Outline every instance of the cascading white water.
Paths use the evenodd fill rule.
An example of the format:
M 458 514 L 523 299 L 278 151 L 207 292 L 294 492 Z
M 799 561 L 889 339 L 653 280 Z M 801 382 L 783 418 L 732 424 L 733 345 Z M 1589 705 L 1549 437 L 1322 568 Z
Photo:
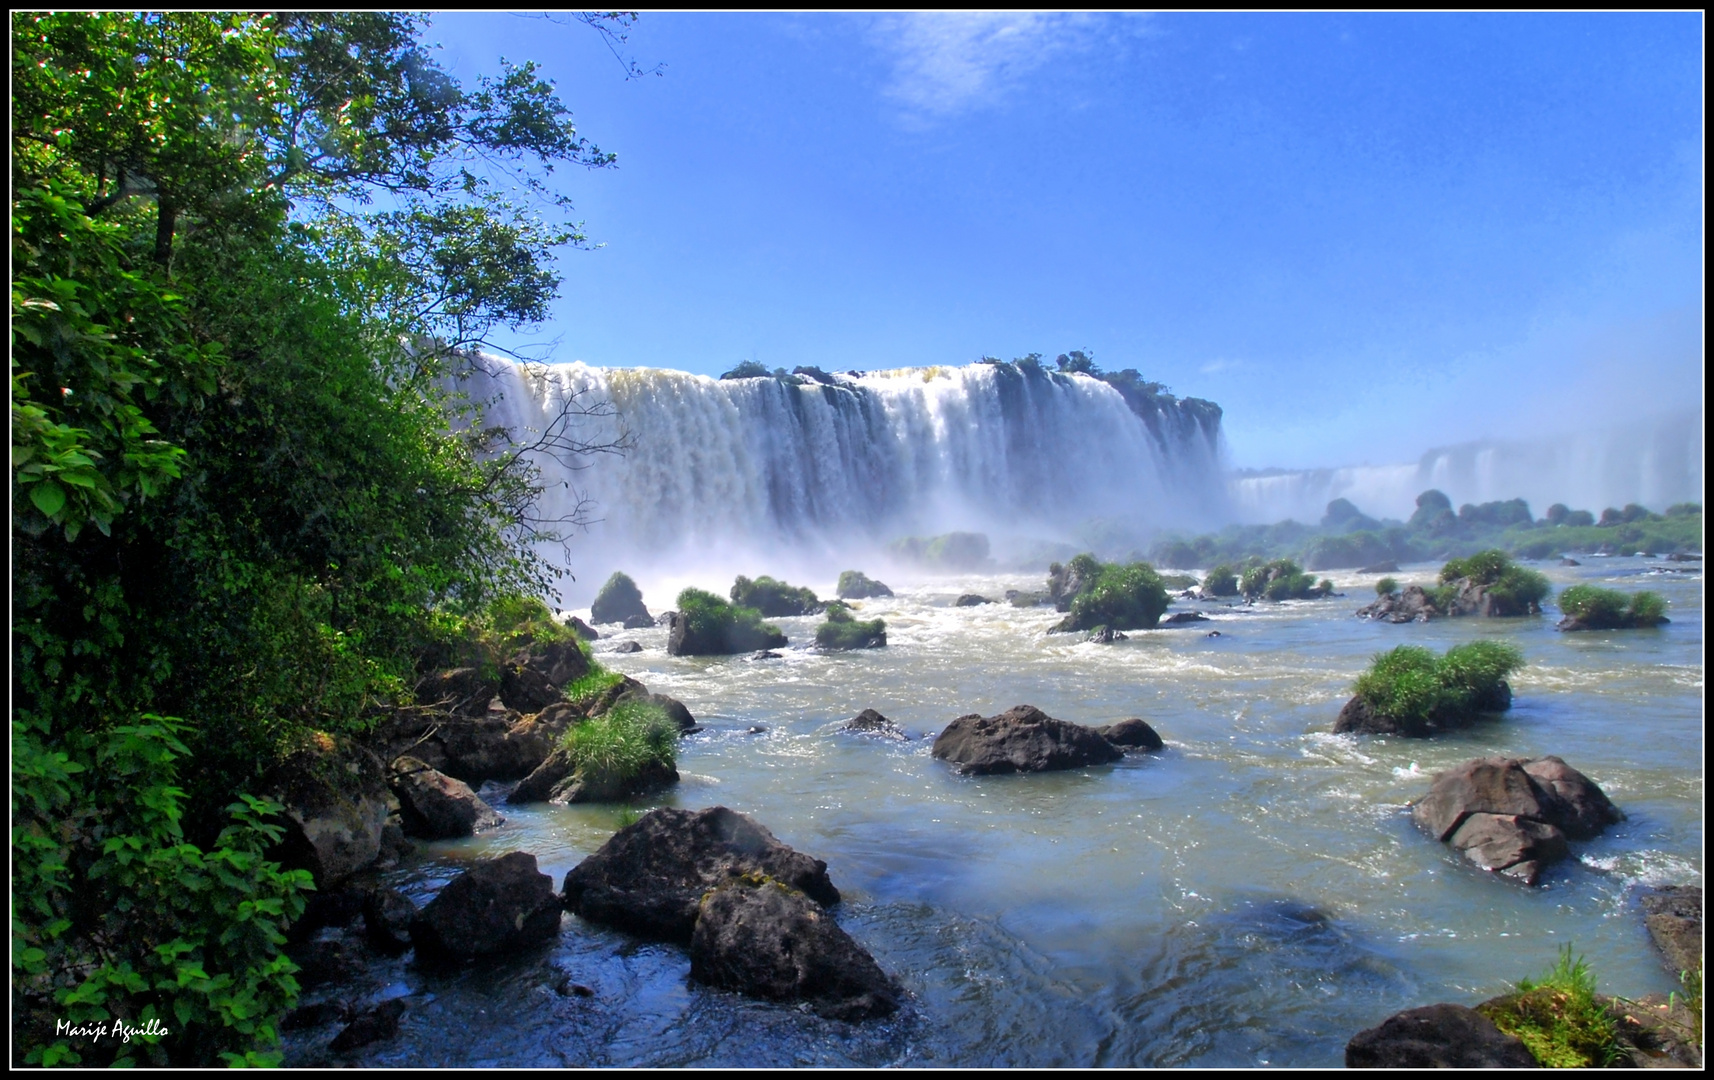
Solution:
M 1147 423 L 1117 389 L 1094 378 L 990 365 L 899 370 L 799 384 L 774 378 L 724 380 L 660 369 L 598 369 L 579 364 L 527 367 L 485 357 L 468 389 L 473 399 L 487 401 L 487 424 L 505 424 L 526 441 L 570 402 L 610 401 L 617 415 L 586 422 L 578 437 L 600 443 L 627 432 L 633 445 L 624 455 L 596 455 L 575 472 L 552 460 L 538 459 L 548 488 L 543 509 L 550 518 L 571 512 L 578 494 L 593 499 L 598 522 L 576 543 L 582 570 L 714 556 L 772 554 L 789 544 L 796 559 L 869 550 L 898 536 L 971 530 L 1016 537 L 1070 539 L 1087 521 L 1101 520 L 1140 538 L 1158 527 L 1200 528 L 1216 525 L 1225 514 L 1225 482 L 1219 459 L 1218 414 L 1174 413 L 1170 403 Z

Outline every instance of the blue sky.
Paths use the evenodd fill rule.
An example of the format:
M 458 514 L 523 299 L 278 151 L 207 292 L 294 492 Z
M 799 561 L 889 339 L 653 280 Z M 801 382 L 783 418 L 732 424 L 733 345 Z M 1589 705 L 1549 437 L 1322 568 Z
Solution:
M 1474 438 L 1543 435 L 1699 406 L 1702 377 L 1702 19 L 1699 14 L 1485 15 L 644 14 L 630 32 L 631 55 L 665 74 L 629 81 L 598 35 L 578 24 L 503 14 L 436 15 L 428 35 L 448 68 L 467 79 L 507 59 L 539 61 L 588 137 L 620 158 L 617 170 L 556 172 L 599 250 L 563 256 L 564 289 L 552 321 L 515 341 L 551 345 L 551 359 L 720 373 L 743 360 L 844 370 L 955 363 L 1085 347 L 1104 368 L 1135 367 L 1178 393 L 1220 402 L 1234 465 L 1296 467 L 1410 460 L 1426 448 Z

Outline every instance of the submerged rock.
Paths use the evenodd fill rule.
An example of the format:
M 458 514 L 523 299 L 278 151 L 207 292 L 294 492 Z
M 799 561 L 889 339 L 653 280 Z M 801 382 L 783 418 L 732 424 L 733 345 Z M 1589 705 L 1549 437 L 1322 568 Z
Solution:
M 1645 916 L 1645 925 L 1661 953 L 1667 969 L 1675 976 L 1680 972 L 1698 970 L 1703 967 L 1703 889 L 1692 886 L 1667 886 L 1642 895 L 1640 900 Z
M 979 594 L 962 594 L 955 600 L 954 607 L 967 607 L 984 605 L 993 603 L 994 601 Z
M 1381 595 L 1372 603 L 1357 610 L 1356 616 L 1391 623 L 1425 622 L 1444 615 L 1420 585 L 1409 585 L 1400 592 Z
M 850 937 L 821 906 L 803 892 L 764 876 L 744 875 L 723 881 L 701 898 L 690 944 L 691 977 L 706 984 L 773 1001 L 805 1001 L 822 1017 L 851 1021 L 889 1015 L 899 1008 L 900 989 L 863 947 Z
M 1346 1045 L 1346 1067 L 1400 1069 L 1443 1068 L 1537 1068 L 1537 1061 L 1520 1039 L 1500 1031 L 1491 1020 L 1470 1008 L 1451 1004 L 1437 1004 L 1401 1011 L 1375 1027 L 1358 1033 Z
M 690 944 L 702 896 L 731 877 L 752 873 L 795 887 L 823 906 L 838 903 L 839 895 L 826 874 L 826 864 L 781 844 L 767 829 L 745 815 L 720 806 L 698 811 L 658 808 L 622 830 L 570 872 L 564 882 L 565 907 L 581 917 L 653 939 Z
M 897 740 L 908 740 L 906 733 L 890 720 L 874 709 L 866 709 L 842 725 L 842 730 L 858 734 L 877 736 Z
M 632 630 L 652 628 L 655 624 L 655 619 L 644 613 L 633 615 L 623 620 L 622 629 Z
M 1158 625 L 1163 628 L 1180 626 L 1213 621 L 1199 612 L 1188 611 L 1179 612 L 1161 620 Z
M 1153 728 L 1140 718 L 1129 718 L 1093 730 L 1115 746 L 1151 751 L 1162 749 L 1165 743 Z
M 1567 837 L 1590 838 L 1623 816 L 1592 781 L 1554 756 L 1526 761 L 1499 757 L 1476 759 L 1436 775 L 1429 793 L 1412 806 L 1413 821 L 1436 839 L 1452 845 L 1480 867 L 1535 885 L 1543 867 L 1568 855 Z
M 407 834 L 429 839 L 446 839 L 470 836 L 477 831 L 499 826 L 504 820 L 466 784 L 436 770 L 415 757 L 401 756 L 389 765 L 389 785 L 399 800 L 404 827 Z
M 622 654 L 632 654 L 641 652 L 645 648 L 639 643 L 633 640 L 619 643 L 615 648 L 614 652 Z
M 420 957 L 463 958 L 505 952 L 557 935 L 563 906 L 553 890 L 551 878 L 538 870 L 535 855 L 523 852 L 512 852 L 498 858 L 480 863 L 453 879 L 411 922 L 411 937 Z
M 976 775 L 1065 769 L 1110 763 L 1122 757 L 1124 753 L 1093 729 L 1050 717 L 1032 705 L 1021 705 L 991 717 L 970 714 L 954 720 L 933 743 L 933 757 L 954 763 L 962 773 Z

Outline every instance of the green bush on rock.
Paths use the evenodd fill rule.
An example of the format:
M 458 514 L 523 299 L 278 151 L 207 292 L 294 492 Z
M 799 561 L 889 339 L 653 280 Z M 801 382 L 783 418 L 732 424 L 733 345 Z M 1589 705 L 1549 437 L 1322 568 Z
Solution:
M 1618 591 L 1582 584 L 1568 587 L 1559 596 L 1559 606 L 1566 617 L 1558 627 L 1562 630 L 1590 630 L 1650 627 L 1670 621 L 1665 617 L 1665 601 L 1659 594 L 1645 590 L 1628 596 Z
M 598 593 L 591 606 L 591 620 L 596 623 L 621 623 L 636 615 L 648 616 L 641 592 L 633 579 L 621 572 L 615 572 L 609 578 Z
M 885 622 L 880 619 L 865 621 L 856 620 L 846 605 L 836 602 L 827 606 L 827 621 L 817 628 L 815 639 L 817 647 L 830 650 L 843 650 L 882 647 L 886 646 Z
M 1476 1008 L 1503 1032 L 1518 1038 L 1542 1066 L 1552 1068 L 1608 1067 L 1618 1064 L 1624 1052 L 1617 1018 L 1596 994 L 1594 978 L 1582 956 L 1573 959 L 1572 946 L 1566 945 L 1554 967 L 1540 980 L 1520 979 L 1517 992 L 1484 1003 Z
M 1081 555 L 1072 561 L 1072 569 L 1077 572 L 1081 586 L 1070 601 L 1068 616 L 1049 630 L 1054 633 L 1085 631 L 1104 625 L 1116 631 L 1154 628 L 1168 607 L 1169 597 L 1160 577 L 1148 563 L 1101 564 L 1089 556 Z
M 1395 733 L 1420 737 L 1441 728 L 1467 726 L 1482 712 L 1502 711 L 1510 707 L 1511 695 L 1506 679 L 1525 664 L 1521 653 L 1515 646 L 1486 640 L 1455 646 L 1438 659 L 1429 649 L 1405 644 L 1375 657 L 1370 668 L 1355 681 L 1355 695 L 1341 713 L 1334 732 Z
M 622 700 L 602 714 L 575 724 L 562 736 L 562 745 L 573 766 L 573 772 L 586 786 L 603 789 L 621 789 L 649 770 L 665 772 L 675 767 L 679 728 L 661 707 L 646 701 Z
M 1543 574 L 1514 564 L 1504 551 L 1489 549 L 1462 559 L 1449 560 L 1439 573 L 1440 587 L 1431 594 L 1437 606 L 1453 615 L 1482 615 L 1498 617 L 1539 613 L 1541 601 L 1551 592 L 1551 583 Z
M 1208 571 L 1202 586 L 1203 591 L 1213 596 L 1236 596 L 1239 591 L 1238 576 L 1231 566 L 1223 564 L 1214 567 Z
M 1248 599 L 1265 598 L 1273 601 L 1316 598 L 1330 594 L 1332 590 L 1332 581 L 1324 579 L 1318 584 L 1313 575 L 1304 572 L 1298 564 L 1289 559 L 1277 559 L 1267 563 L 1246 568 L 1238 588 Z
M 732 603 L 740 607 L 756 609 L 764 617 L 783 617 L 807 615 L 821 611 L 824 606 L 811 589 L 794 587 L 765 575 L 753 580 L 738 575 L 729 593 Z
M 836 587 L 836 595 L 840 600 L 863 599 L 894 596 L 892 590 L 882 582 L 868 577 L 860 571 L 848 570 L 840 574 Z
M 669 634 L 668 651 L 674 655 L 722 655 L 761 650 L 785 645 L 787 640 L 777 627 L 763 622 L 757 609 L 733 605 L 713 594 L 693 587 L 682 590 L 677 599 L 678 611 Z

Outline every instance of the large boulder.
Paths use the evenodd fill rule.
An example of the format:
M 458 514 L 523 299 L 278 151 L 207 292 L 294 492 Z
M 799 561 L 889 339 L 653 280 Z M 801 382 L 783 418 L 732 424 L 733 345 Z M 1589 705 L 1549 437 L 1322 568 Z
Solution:
M 449 839 L 469 836 L 480 830 L 496 827 L 505 821 L 466 784 L 432 768 L 419 759 L 407 755 L 395 759 L 389 767 L 389 784 L 400 803 L 400 810 L 406 834 L 429 839 Z
M 481 716 L 487 712 L 490 701 L 499 693 L 500 683 L 498 679 L 485 676 L 475 667 L 462 667 L 435 672 L 423 677 L 416 686 L 416 699 L 419 704 L 429 709 L 461 716 Z
M 840 895 L 827 876 L 825 863 L 802 854 L 777 841 L 767 829 L 745 815 L 720 806 L 699 811 L 659 808 L 622 830 L 570 872 L 564 882 L 565 907 L 581 917 L 653 939 L 690 944 L 703 894 L 732 877 L 751 873 L 794 887 L 822 905 L 837 904 Z
M 1401 1011 L 1375 1027 L 1358 1033 L 1347 1043 L 1346 1068 L 1420 1069 L 1425 1068 L 1538 1068 L 1535 1058 L 1519 1038 L 1501 1032 L 1491 1020 L 1470 1008 L 1451 1004 L 1437 1004 Z
M 1525 760 L 1495 757 L 1476 759 L 1435 776 L 1430 792 L 1412 806 L 1413 821 L 1436 839 L 1450 844 L 1479 866 L 1531 884 L 1537 883 L 1543 867 L 1568 855 L 1567 836 L 1586 838 L 1598 834 L 1607 825 L 1623 817 L 1594 783 L 1556 757 Z
M 900 990 L 863 947 L 851 938 L 821 906 L 802 892 L 766 877 L 746 875 L 729 879 L 702 896 L 690 946 L 692 978 L 713 986 L 773 1001 L 805 1001 L 820 1016 L 850 1021 L 893 1014 L 899 1007 Z
M 529 774 L 551 753 L 562 733 L 583 714 L 569 702 L 559 701 L 533 715 L 521 716 L 515 712 L 486 713 L 479 717 L 464 717 L 415 710 L 401 711 L 370 735 L 370 743 L 389 761 L 405 753 L 417 758 L 430 767 L 475 787 L 489 780 L 513 781 Z
M 350 742 L 314 732 L 309 741 L 272 769 L 262 788 L 282 805 L 285 829 L 281 844 L 269 855 L 288 869 L 307 869 L 318 887 L 323 890 L 372 865 L 380 854 L 382 833 L 389 814 L 389 796 L 382 763 L 373 753 Z
M 1482 715 L 1510 710 L 1512 702 L 1512 692 L 1508 682 L 1501 680 L 1487 695 L 1477 698 L 1468 710 L 1437 709 L 1425 721 L 1415 717 L 1397 718 L 1379 713 L 1362 698 L 1354 695 L 1342 708 L 1333 729 L 1333 733 L 1395 735 L 1416 738 L 1430 737 L 1443 731 L 1473 726 Z
M 1164 746 L 1163 741 L 1151 726 L 1139 718 L 1129 718 L 1094 730 L 1109 742 L 1118 747 L 1148 751 L 1161 750 Z
M 870 578 L 858 571 L 842 571 L 836 586 L 836 594 L 839 599 L 863 599 L 894 596 L 892 590 L 882 582 Z
M 635 616 L 650 617 L 647 608 L 643 603 L 641 591 L 630 577 L 620 572 L 615 572 L 602 587 L 592 604 L 591 617 L 594 623 L 620 623 Z
M 452 880 L 411 922 L 411 936 L 420 957 L 465 958 L 504 952 L 556 936 L 560 924 L 561 899 L 553 892 L 551 878 L 538 870 L 534 854 L 513 852 L 478 864 Z
M 677 783 L 680 777 L 674 766 L 657 761 L 649 761 L 637 772 L 628 776 L 578 769 L 569 751 L 560 747 L 548 756 L 538 768 L 520 782 L 507 797 L 508 804 L 521 804 L 543 801 L 560 804 L 618 801 L 649 793 Z
M 705 632 L 699 631 L 688 616 L 680 612 L 670 612 L 669 616 L 667 650 L 670 655 L 729 655 L 781 647 L 788 643 L 786 636 L 771 624 L 728 621 Z
M 1021 705 L 991 717 L 970 714 L 954 720 L 933 743 L 933 757 L 954 763 L 962 773 L 978 775 L 1067 769 L 1109 763 L 1122 757 L 1124 753 L 1093 729 L 1050 717 L 1032 705 Z
M 1443 614 L 1421 586 L 1411 585 L 1399 592 L 1379 595 L 1373 603 L 1357 610 L 1357 616 L 1390 623 L 1426 622 Z
M 1667 886 L 1641 896 L 1641 904 L 1645 914 L 1645 925 L 1661 953 L 1668 970 L 1674 974 L 1701 969 L 1703 965 L 1703 889 L 1692 886 Z

